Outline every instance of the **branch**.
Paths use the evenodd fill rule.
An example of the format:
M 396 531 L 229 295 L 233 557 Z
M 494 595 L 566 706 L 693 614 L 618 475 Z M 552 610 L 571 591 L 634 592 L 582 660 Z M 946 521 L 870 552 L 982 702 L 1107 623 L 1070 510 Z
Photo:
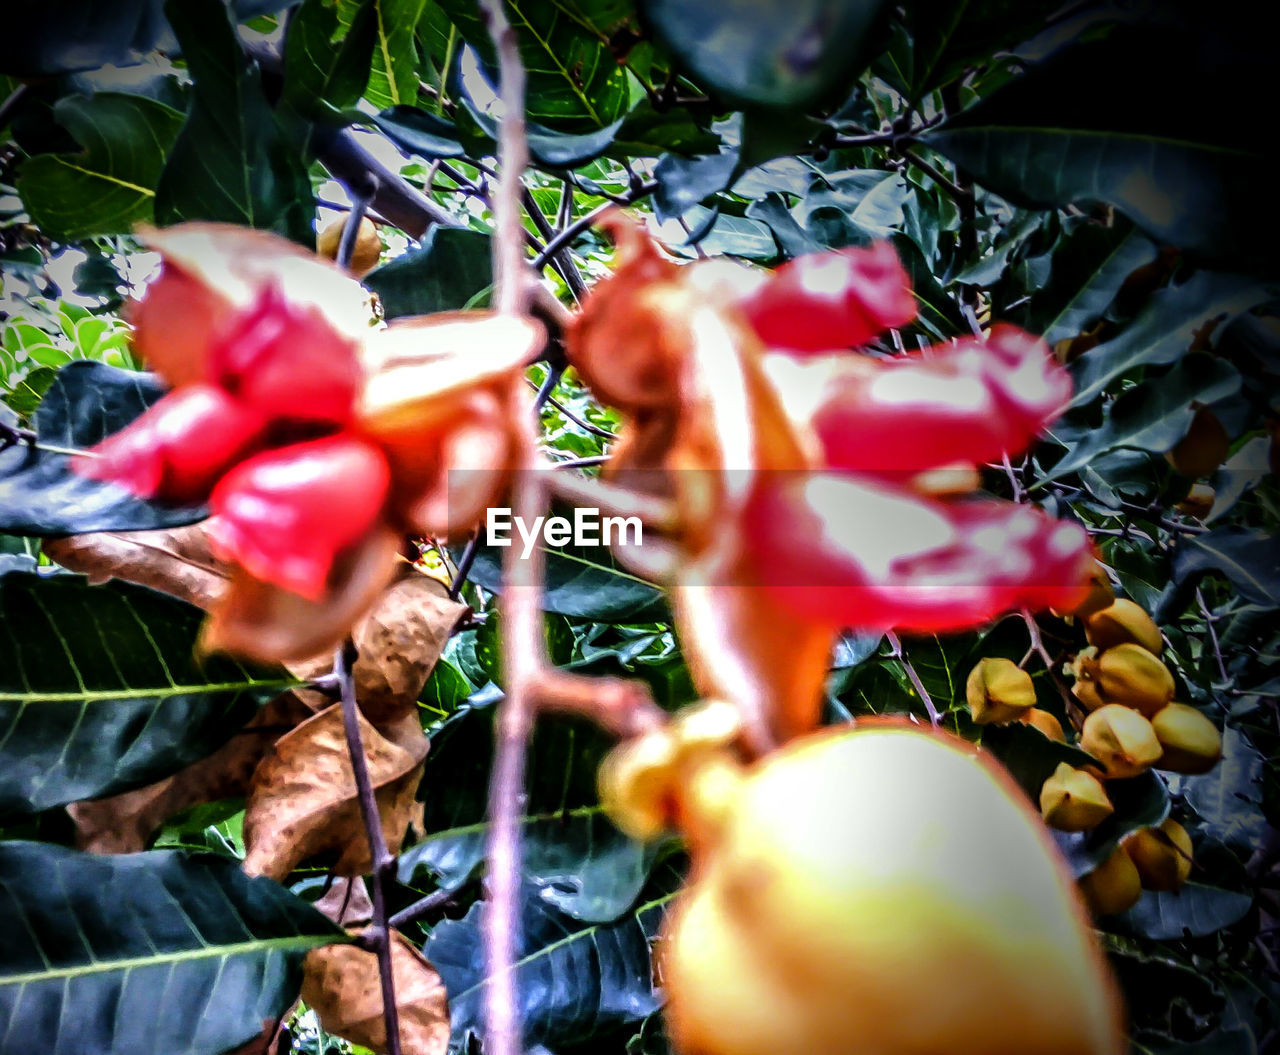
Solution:
M 388 1055 L 401 1055 L 398 1013 L 392 969 L 392 934 L 388 922 L 385 884 L 393 871 L 395 862 L 387 847 L 361 736 L 353 670 L 355 655 L 354 645 L 349 640 L 336 652 L 334 669 L 340 685 L 343 723 L 359 800 L 362 818 L 370 851 L 373 885 L 373 920 L 364 937 L 374 946 L 378 958 Z
M 592 226 L 600 216 L 616 206 L 615 202 L 606 202 L 585 214 L 551 238 L 532 264 L 536 270 L 545 266 L 551 256 L 567 246 L 579 235 Z M 620 204 L 630 204 L 654 192 L 658 186 L 658 181 L 648 181 L 641 184 L 628 193 Z
M 908 677 L 926 707 L 932 725 L 936 728 L 941 724 L 941 716 L 917 672 L 907 657 L 904 650 L 900 639 L 895 632 L 889 631 L 885 635 L 892 649 L 892 655 L 901 662 Z

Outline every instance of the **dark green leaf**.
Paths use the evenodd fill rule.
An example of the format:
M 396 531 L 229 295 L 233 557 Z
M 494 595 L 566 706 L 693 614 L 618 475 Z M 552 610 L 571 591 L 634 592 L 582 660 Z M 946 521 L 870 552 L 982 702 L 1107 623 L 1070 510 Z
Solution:
M 417 100 L 419 79 L 419 60 L 414 38 L 415 30 L 423 15 L 426 0 L 343 0 L 341 16 L 355 20 L 358 3 L 367 3 L 373 9 L 375 24 L 375 38 L 372 69 L 364 97 L 378 110 L 401 105 L 411 105 Z
M 909 186 L 900 174 L 873 169 L 846 171 L 814 181 L 811 190 L 802 200 L 797 210 L 797 218 L 816 241 L 829 248 L 860 245 L 892 236 L 903 226 L 904 208 Z
M 655 862 L 656 849 L 628 839 L 604 816 L 596 797 L 596 770 L 614 741 L 586 723 L 553 718 L 540 722 L 528 752 L 527 797 L 521 818 L 524 880 L 539 889 L 542 901 L 575 918 L 595 923 L 618 919 L 635 902 Z M 470 707 L 459 711 L 434 733 L 421 784 L 427 837 L 400 857 L 401 881 L 456 889 L 474 875 L 483 863 L 488 832 L 487 795 L 493 751 L 494 706 Z
M 1190 881 L 1178 893 L 1145 891 L 1134 908 L 1114 919 L 1113 926 L 1118 930 L 1130 932 L 1153 940 L 1175 940 L 1187 937 L 1199 937 L 1212 934 L 1238 921 L 1250 910 L 1253 898 L 1249 895 Z
M 1202 819 L 1205 833 L 1229 846 L 1244 850 L 1252 850 L 1259 846 L 1267 830 L 1266 818 L 1262 810 L 1262 780 L 1266 761 L 1238 729 L 1228 727 L 1223 734 L 1223 757 L 1217 766 L 1209 773 L 1184 779 L 1182 787 L 1188 803 Z
M 524 1048 L 540 1043 L 556 1050 L 600 1041 L 628 1024 L 635 1024 L 657 1010 L 660 1001 L 652 979 L 650 946 L 679 877 L 671 866 L 664 866 L 664 875 L 629 913 L 611 924 L 580 924 L 546 904 L 538 888 L 525 886 L 521 900 L 515 987 L 524 1024 Z M 440 973 L 448 990 L 452 1033 L 450 1051 L 465 1051 L 469 1037 L 483 1034 L 485 996 L 490 983 L 484 969 L 482 939 L 487 903 L 479 900 L 462 920 L 438 923 L 424 945 L 423 952 Z
M 861 71 L 863 56 L 885 5 L 881 0 L 725 0 L 712 4 L 698 0 L 645 0 L 641 10 L 665 44 L 698 81 L 730 102 L 801 109 L 852 83 Z
M 409 153 L 429 159 L 453 158 L 465 155 L 466 151 L 458 136 L 458 131 L 453 122 L 415 106 L 400 105 L 386 109 L 372 118 L 374 124 L 399 147 Z
M 1080 767 L 1095 764 L 1095 759 L 1080 748 L 1053 740 L 1032 726 L 1018 721 L 1002 725 L 991 725 L 983 729 L 982 746 L 1000 761 L 1038 809 L 1041 786 L 1053 773 L 1059 764 L 1065 762 L 1074 767 Z
M 306 0 L 294 12 L 289 21 L 284 53 L 285 68 L 284 99 L 300 115 L 317 115 L 324 104 L 339 109 L 354 106 L 364 91 L 370 75 L 370 64 L 377 31 L 376 6 L 373 0 L 362 2 L 341 34 L 338 12 L 331 0 Z
M 0 933 L 0 1046 L 6 1052 L 92 1052 L 96 1055 L 134 1055 L 142 1051 L 184 1052 L 190 1055 L 218 1055 L 262 1034 L 263 1023 L 279 1019 L 295 1000 L 301 980 L 301 961 L 310 949 L 345 939 L 342 931 L 306 903 L 267 878 L 247 878 L 234 860 L 164 851 L 100 857 L 32 841 L 0 843 L 0 885 L 10 923 Z
M 559 132 L 532 120 L 526 122 L 526 136 L 530 154 L 534 161 L 549 168 L 558 169 L 577 166 L 595 159 L 607 151 L 626 118 L 621 117 L 599 130 L 577 133 Z M 496 142 L 499 134 L 498 121 L 477 109 L 468 98 L 463 98 L 472 119 L 489 140 Z
M 1202 17 L 1196 23 L 1123 27 L 1060 52 L 924 137 L 928 144 L 951 158 L 979 182 L 1017 204 L 1041 207 L 1100 201 L 1114 205 L 1159 240 L 1225 262 L 1267 263 L 1280 232 L 1280 218 L 1273 210 L 1261 216 L 1253 204 L 1270 194 L 1270 169 L 1255 131 L 1241 118 L 1222 112 L 1215 102 L 1222 97 L 1250 98 L 1269 89 L 1263 40 L 1236 35 L 1238 27 Z
M 194 655 L 202 612 L 175 598 L 116 579 L 97 587 L 74 575 L 39 576 L 12 571 L 0 578 L 0 816 L 23 815 L 81 799 L 107 795 L 158 780 L 213 752 L 251 718 L 260 703 L 295 681 L 254 674 L 232 660 L 214 656 L 199 663 Z
M 1181 539 L 1175 552 L 1172 567 L 1174 582 L 1190 581 L 1208 572 L 1216 572 L 1225 576 L 1246 601 L 1271 608 L 1280 605 L 1280 538 L 1241 526 L 1225 526 L 1204 534 Z
M 738 151 L 730 151 L 725 153 L 690 159 L 668 154 L 660 158 L 654 169 L 654 177 L 659 183 L 653 199 L 655 213 L 660 221 L 678 217 L 705 199 L 729 186 L 738 167 Z
M 307 246 L 314 246 L 314 205 L 310 182 L 301 156 L 282 132 L 263 93 L 260 75 L 240 46 L 220 0 L 170 0 L 165 7 L 194 81 L 192 102 L 184 126 L 174 146 L 157 189 L 154 215 L 162 225 L 187 220 L 222 221 L 275 231 Z
M 386 318 L 426 314 L 478 306 L 493 283 L 489 235 L 468 229 L 434 226 L 419 246 L 369 273 L 363 283 L 380 297 Z
M 97 0 L 62 0 L 57 3 L 26 3 L 8 7 L 4 34 L 0 34 L 0 73 L 28 76 L 36 76 L 91 69 L 110 64 L 124 65 L 132 58 L 149 51 L 161 40 L 166 29 L 160 0 L 117 0 L 109 5 Z
M 58 373 L 54 368 L 41 366 L 25 374 L 3 397 L 5 403 L 25 419 L 34 413 L 43 398 L 56 379 Z M 0 478 L 0 494 L 4 493 L 5 484 Z
M 0 453 L 0 531 L 41 536 L 108 530 L 134 530 L 176 526 L 203 519 L 204 510 L 164 508 L 135 498 L 119 486 L 94 481 L 72 472 L 68 455 L 19 446 Z M 124 370 L 96 362 L 70 363 L 60 371 L 37 410 L 32 424 L 41 442 L 69 449 L 87 449 L 126 425 L 165 393 L 155 376 Z
M 474 690 L 474 686 L 454 664 L 442 658 L 435 665 L 420 696 L 420 701 L 429 708 L 448 714 L 456 710 Z
M 68 242 L 99 235 L 129 234 L 137 223 L 152 221 L 155 190 L 168 154 L 182 126 L 182 115 L 162 104 L 137 95 L 102 93 L 90 97 L 72 96 L 58 100 L 53 115 L 86 149 L 80 154 L 42 154 L 27 160 L 18 181 L 19 193 L 34 222 L 50 237 Z
M 720 137 L 696 121 L 686 107 L 673 107 L 664 111 L 657 111 L 649 100 L 645 98 L 629 111 L 606 154 L 619 159 L 640 156 L 654 156 L 669 152 L 684 156 L 701 155 L 717 152 L 720 146 Z

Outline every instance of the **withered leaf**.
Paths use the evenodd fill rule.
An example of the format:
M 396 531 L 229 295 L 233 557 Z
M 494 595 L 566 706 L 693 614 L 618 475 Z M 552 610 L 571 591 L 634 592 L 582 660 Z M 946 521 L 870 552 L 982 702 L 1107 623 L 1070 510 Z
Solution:
M 351 927 L 367 923 L 372 919 L 373 907 L 362 876 L 350 877 L 336 877 L 325 894 L 314 902 L 315 908 L 338 925 Z
M 45 540 L 41 551 L 55 562 L 73 571 L 84 573 L 94 585 L 116 578 L 146 586 L 177 597 L 205 610 L 210 609 L 225 593 L 231 576 L 228 567 L 211 555 L 203 522 L 174 529 L 120 532 L 98 532 Z
M 156 830 L 169 818 L 193 805 L 247 794 L 253 772 L 274 741 L 312 712 L 290 694 L 284 694 L 264 706 L 251 721 L 216 752 L 159 782 L 112 797 L 70 804 L 67 809 L 76 826 L 76 848 L 95 853 L 128 853 L 145 849 Z
M 408 713 L 417 718 L 417 699 L 460 620 L 470 611 L 466 605 L 450 599 L 444 586 L 437 580 L 411 569 L 383 593 L 367 616 L 357 624 L 352 636 L 359 653 L 354 668 L 357 698 L 365 717 L 383 732 Z M 333 656 L 327 653 L 289 667 L 292 674 L 307 681 L 330 670 Z M 317 693 L 304 693 L 304 701 L 318 709 L 325 701 Z
M 323 1029 L 380 1054 L 387 1052 L 387 1041 L 377 955 L 349 944 L 335 944 L 312 950 L 304 961 L 301 997 L 315 1011 Z M 402 1050 L 413 1055 L 442 1055 L 448 1048 L 450 1024 L 446 989 L 437 971 L 402 934 L 393 931 L 392 962 Z
M 278 740 L 253 773 L 243 826 L 246 849 L 245 869 L 250 875 L 263 874 L 280 881 L 302 861 L 323 852 L 339 854 L 333 872 L 345 876 L 360 875 L 370 870 L 370 854 L 361 816 L 340 705 L 333 705 L 303 722 Z M 414 805 L 414 796 L 429 743 L 419 727 L 415 737 L 398 728 L 400 744 L 387 739 L 362 717 L 358 715 L 365 752 L 387 844 L 393 853 L 398 851 Z

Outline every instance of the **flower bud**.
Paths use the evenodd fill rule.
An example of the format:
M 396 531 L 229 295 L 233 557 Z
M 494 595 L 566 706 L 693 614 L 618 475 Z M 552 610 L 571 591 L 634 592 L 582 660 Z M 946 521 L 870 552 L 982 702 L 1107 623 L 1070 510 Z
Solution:
M 1163 641 L 1159 628 L 1148 613 L 1139 605 L 1128 599 L 1117 599 L 1108 606 L 1093 613 L 1085 619 L 1085 631 L 1089 642 L 1101 651 L 1128 642 L 1136 643 L 1156 655 L 1160 655 L 1163 648 Z
M 1135 866 L 1143 888 L 1155 891 L 1179 891 L 1190 875 L 1193 859 L 1193 849 L 1190 837 L 1184 828 L 1173 819 L 1167 819 L 1157 828 L 1144 828 L 1124 838 L 1122 845 Z
M 1108 649 L 1099 655 L 1095 676 L 1099 695 L 1109 703 L 1118 703 L 1136 709 L 1149 718 L 1173 699 L 1175 688 L 1173 677 L 1167 666 L 1154 655 L 1138 644 L 1124 643 Z
M 1074 768 L 1065 762 L 1060 764 L 1042 786 L 1039 799 L 1042 816 L 1047 824 L 1062 831 L 1073 832 L 1089 830 L 1095 827 L 1114 812 L 1114 808 L 1101 782 L 1090 773 Z
M 1089 714 L 1083 725 L 1079 746 L 1101 762 L 1107 778 L 1120 779 L 1136 776 L 1150 768 L 1160 757 L 1162 749 L 1150 722 L 1138 712 L 1120 704 L 1108 704 Z
M 1007 658 L 985 657 L 971 671 L 966 682 L 966 697 L 974 721 L 979 724 L 993 724 L 1013 721 L 1035 705 L 1036 697 L 1031 676 Z
M 1093 913 L 1098 916 L 1115 914 L 1126 911 L 1134 906 L 1141 897 L 1141 884 L 1139 875 L 1133 861 L 1122 846 L 1118 846 L 1102 864 L 1079 880 L 1079 887 Z
M 1201 774 L 1211 771 L 1222 755 L 1222 738 L 1216 726 L 1199 710 L 1181 703 L 1170 703 L 1155 714 L 1150 721 L 1163 750 L 1160 760 L 1156 764 L 1157 768 L 1184 774 Z
M 1039 708 L 1033 707 L 1023 713 L 1018 720 L 1037 729 L 1046 737 L 1057 742 L 1065 742 L 1066 738 L 1061 723 L 1053 714 Z

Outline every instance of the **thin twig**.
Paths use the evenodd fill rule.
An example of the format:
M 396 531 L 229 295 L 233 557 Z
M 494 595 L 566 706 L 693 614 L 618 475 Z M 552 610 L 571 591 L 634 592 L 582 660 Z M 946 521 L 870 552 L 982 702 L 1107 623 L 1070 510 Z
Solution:
M 591 467 L 605 464 L 611 459 L 609 454 L 581 457 L 554 463 L 553 467 L 558 470 Z M 553 448 L 552 453 L 557 453 Z
M 1230 677 L 1225 666 L 1224 660 L 1215 626 L 1215 620 L 1203 595 L 1201 588 L 1197 587 L 1195 593 L 1197 603 L 1204 617 L 1213 653 L 1222 679 L 1224 683 L 1229 682 Z
M 616 207 L 615 202 L 606 202 L 585 214 L 549 240 L 542 251 L 532 263 L 536 271 L 545 267 L 550 257 L 568 245 L 577 237 L 592 226 L 603 214 Z M 658 181 L 647 181 L 628 193 L 619 204 L 631 204 L 654 192 L 658 186 Z
M 433 913 L 451 904 L 459 893 L 455 890 L 441 889 L 427 895 L 391 916 L 389 924 L 393 929 L 400 930 L 405 926 Z
M 592 434 L 608 440 L 614 440 L 618 438 L 617 434 L 593 423 L 572 411 L 556 398 L 548 393 L 546 397 L 542 398 L 542 388 L 530 379 L 527 384 L 538 394 L 535 398 L 554 408 L 566 418 Z
M 377 176 L 370 176 L 369 180 L 361 186 L 348 187 L 348 193 L 352 200 L 351 210 L 343 228 L 335 261 L 337 265 L 345 270 L 349 269 L 351 260 L 357 243 L 361 226 L 377 187 Z
M 456 570 L 451 582 L 448 593 L 451 600 L 458 600 L 465 585 L 477 555 L 479 547 L 480 533 L 478 528 L 468 541 L 456 565 Z
M 566 364 L 558 363 L 549 367 L 546 375 L 541 385 L 537 388 L 534 400 L 534 407 L 535 413 L 540 413 L 541 409 L 560 382 L 566 368 Z
M 355 646 L 348 640 L 335 654 L 334 669 L 340 683 L 343 724 L 357 790 L 363 824 L 368 842 L 372 867 L 373 922 L 363 934 L 376 950 L 379 966 L 388 1055 L 401 1055 L 398 1015 L 392 966 L 392 933 L 389 926 L 385 885 L 394 870 L 395 858 L 390 854 L 386 843 L 360 731 L 353 666 L 355 659 Z
M 929 715 L 931 723 L 935 728 L 941 724 L 941 716 L 915 668 L 907 658 L 900 639 L 894 632 L 890 631 L 885 636 L 892 650 L 891 654 L 901 662 L 908 677 L 922 701 Z

